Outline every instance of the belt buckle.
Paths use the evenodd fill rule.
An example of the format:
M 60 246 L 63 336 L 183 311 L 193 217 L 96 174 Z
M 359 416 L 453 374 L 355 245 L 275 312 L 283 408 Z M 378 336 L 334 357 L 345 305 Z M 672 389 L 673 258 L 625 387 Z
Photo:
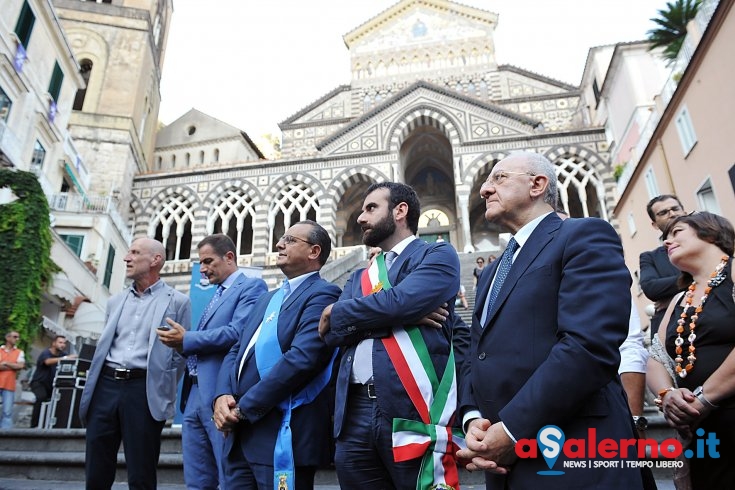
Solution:
M 371 383 L 366 385 L 367 391 L 367 395 L 369 399 L 377 399 L 377 396 L 375 390 L 375 385 Z
M 119 368 L 115 368 L 113 378 L 117 380 L 125 380 L 129 379 L 130 375 L 130 370 L 126 369 Z

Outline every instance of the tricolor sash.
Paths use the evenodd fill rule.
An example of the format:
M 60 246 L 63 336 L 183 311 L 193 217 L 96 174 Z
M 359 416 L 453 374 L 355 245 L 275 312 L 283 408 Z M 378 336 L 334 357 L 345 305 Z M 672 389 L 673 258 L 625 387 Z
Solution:
M 274 452 L 274 488 L 280 490 L 291 490 L 295 488 L 292 436 L 290 422 L 293 409 L 312 402 L 319 395 L 329 382 L 336 353 L 335 351 L 327 367 L 297 394 L 279 403 L 279 408 L 284 413 L 276 442 Z M 254 346 L 256 361 L 260 378 L 264 379 L 271 369 L 283 356 L 278 339 L 278 319 L 284 296 L 283 290 L 279 289 L 272 297 L 266 309 L 264 316 L 260 334 Z
M 381 340 L 406 392 L 420 416 L 421 420 L 393 418 L 393 452 L 395 461 L 400 462 L 422 457 L 422 461 L 416 486 L 416 490 L 427 490 L 439 488 L 460 489 L 455 456 L 456 451 L 464 447 L 464 439 L 460 430 L 452 428 L 457 404 L 457 388 L 453 349 L 450 344 L 450 353 L 442 378 L 438 378 L 419 326 L 396 327 L 390 336 Z M 362 293 L 366 296 L 391 287 L 384 261 L 384 256 L 381 252 L 361 276 Z

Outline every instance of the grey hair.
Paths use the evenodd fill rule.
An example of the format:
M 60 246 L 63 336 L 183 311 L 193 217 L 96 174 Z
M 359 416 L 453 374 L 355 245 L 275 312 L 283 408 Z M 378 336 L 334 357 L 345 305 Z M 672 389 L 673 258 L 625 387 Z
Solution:
M 514 152 L 508 156 L 518 157 L 522 158 L 528 166 L 528 171 L 536 175 L 543 175 L 547 177 L 548 185 L 543 198 L 544 202 L 556 209 L 558 197 L 558 190 L 556 170 L 554 164 L 546 157 L 539 153 L 526 151 Z

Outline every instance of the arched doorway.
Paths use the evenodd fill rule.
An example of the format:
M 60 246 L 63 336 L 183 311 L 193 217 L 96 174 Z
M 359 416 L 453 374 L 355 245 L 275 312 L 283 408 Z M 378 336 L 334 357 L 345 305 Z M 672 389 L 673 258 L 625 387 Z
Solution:
M 412 186 L 416 191 L 420 200 L 423 216 L 419 223 L 419 235 L 430 241 L 435 241 L 441 234 L 444 241 L 455 242 L 459 239 L 456 230 L 456 200 L 451 143 L 445 134 L 438 128 L 430 125 L 422 125 L 413 130 L 401 145 L 399 159 L 406 183 Z M 431 210 L 431 216 L 425 212 Z

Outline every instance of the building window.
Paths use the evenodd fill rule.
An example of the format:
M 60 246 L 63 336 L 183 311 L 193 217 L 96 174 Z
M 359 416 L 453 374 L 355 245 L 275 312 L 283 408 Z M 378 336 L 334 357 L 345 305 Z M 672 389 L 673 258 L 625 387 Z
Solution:
M 31 170 L 39 170 L 42 168 L 46 154 L 46 150 L 38 140 L 36 140 L 34 147 L 31 163 Z
M 214 163 L 219 162 L 220 155 L 220 151 L 219 149 L 215 149 L 214 152 Z
M 66 245 L 79 257 L 81 257 L 82 250 L 84 241 L 84 235 L 72 235 L 60 234 L 60 236 Z
M 644 174 L 644 178 L 649 198 L 652 199 L 652 198 L 660 195 L 657 184 L 655 176 L 653 169 L 649 167 Z
M 112 275 L 115 256 L 115 251 L 114 247 L 110 244 L 108 249 L 108 253 L 106 262 L 104 275 L 103 280 L 103 285 L 109 289 L 111 281 L 111 277 Z
M 83 59 L 80 64 L 80 73 L 84 81 L 84 87 L 78 90 L 76 94 L 73 106 L 73 110 L 83 110 L 83 106 L 92 71 L 93 65 L 92 61 L 88 59 Z
M 595 108 L 597 108 L 599 104 L 601 96 L 601 93 L 596 79 L 594 79 L 592 85 L 593 93 L 595 100 Z
M 12 106 L 12 102 L 5 92 L 1 87 L 0 89 L 0 120 L 7 121 L 11 106 Z
M 28 3 L 27 0 L 24 2 L 18 19 L 14 31 L 22 46 L 27 48 L 30 37 L 35 21 L 35 16 Z
M 697 198 L 699 203 L 699 207 L 702 211 L 706 211 L 717 214 L 720 214 L 720 210 L 712 185 L 711 181 L 708 177 L 705 182 L 697 191 Z
M 688 155 L 691 150 L 697 142 L 697 138 L 693 126 L 687 107 L 685 105 L 681 110 L 676 118 L 675 122 L 677 130 L 684 154 L 684 155 Z
M 48 92 L 53 100 L 57 103 L 64 77 L 61 69 L 58 63 L 59 62 L 55 62 L 54 68 L 50 82 Z
M 632 237 L 636 234 L 637 230 L 635 222 L 633 213 L 629 213 L 627 220 L 630 233 L 631 238 Z
M 205 154 L 204 151 L 200 151 L 199 156 L 199 163 L 202 164 L 204 163 Z

